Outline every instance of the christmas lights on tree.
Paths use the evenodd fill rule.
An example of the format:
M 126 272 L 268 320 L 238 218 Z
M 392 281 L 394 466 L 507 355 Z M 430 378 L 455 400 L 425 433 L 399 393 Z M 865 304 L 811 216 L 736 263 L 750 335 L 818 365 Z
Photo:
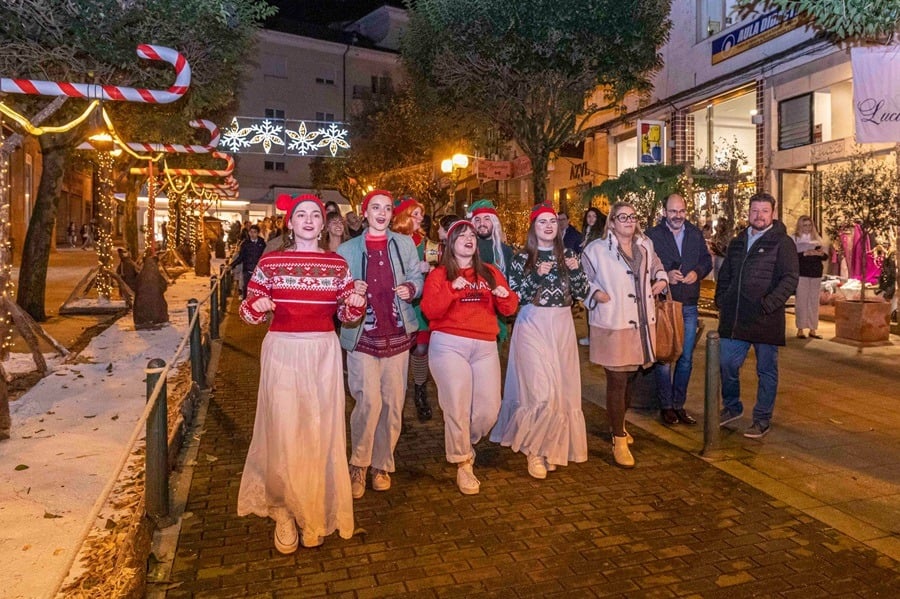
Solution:
M 97 192 L 99 203 L 99 220 L 96 233 L 96 249 L 98 257 L 99 269 L 95 283 L 100 299 L 108 301 L 111 297 L 113 284 L 112 249 L 112 229 L 115 207 L 113 175 L 114 158 L 111 152 L 98 152 L 97 160 L 98 168 L 97 176 L 98 184 Z
M 14 286 L 11 276 L 11 248 L 9 231 L 10 225 L 9 182 L 8 176 L 9 170 L 9 161 L 6 152 L 0 152 L 0 299 L 4 306 L 13 301 Z M 0 358 L 5 359 L 9 354 L 13 341 L 13 324 L 11 315 L 5 308 L 0 311 L 0 334 L 3 338 L 0 342 Z M 0 147 L 2 147 L 5 137 L 2 120 L 0 120 Z

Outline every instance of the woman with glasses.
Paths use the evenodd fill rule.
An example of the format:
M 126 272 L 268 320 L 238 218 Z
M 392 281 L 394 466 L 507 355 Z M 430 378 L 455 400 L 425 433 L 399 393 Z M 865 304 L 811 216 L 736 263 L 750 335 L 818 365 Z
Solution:
M 616 464 L 625 468 L 633 467 L 635 462 L 628 446 L 634 441 L 625 429 L 628 389 L 640 369 L 650 367 L 655 361 L 655 296 L 666 289 L 668 282 L 665 270 L 654 250 L 652 241 L 641 232 L 634 206 L 626 202 L 616 202 L 611 208 L 604 235 L 586 247 L 582 255 L 582 264 L 589 282 L 587 305 L 589 311 L 590 361 L 603 366 L 607 378 L 606 406 L 613 437 L 613 456 Z

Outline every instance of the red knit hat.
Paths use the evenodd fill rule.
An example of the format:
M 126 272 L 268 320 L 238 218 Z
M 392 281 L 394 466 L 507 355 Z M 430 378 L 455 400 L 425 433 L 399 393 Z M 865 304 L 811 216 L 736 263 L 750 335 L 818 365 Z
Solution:
M 422 207 L 421 203 L 411 196 L 405 196 L 394 201 L 394 208 L 393 213 L 396 217 L 397 214 L 402 213 L 407 210 L 411 211 L 418 207 Z
M 530 215 L 530 222 L 534 222 L 541 214 L 549 214 L 553 216 L 557 216 L 556 212 L 551 205 L 544 203 L 533 206 Z
M 374 197 L 379 196 L 383 196 L 387 198 L 393 204 L 393 198 L 392 194 L 388 191 L 384 190 L 373 190 L 368 193 L 363 199 L 362 204 L 362 213 L 364 217 L 370 200 Z
M 471 221 L 464 219 L 460 219 L 455 221 L 451 224 L 447 230 L 447 237 L 449 238 L 452 231 L 453 231 L 460 226 L 468 226 L 474 230 L 474 225 Z
M 296 207 L 303 202 L 314 202 L 319 209 L 323 218 L 325 214 L 325 208 L 320 198 L 313 194 L 305 194 L 293 197 L 288 194 L 280 194 L 276 200 L 276 208 L 286 212 L 286 218 L 290 219 Z

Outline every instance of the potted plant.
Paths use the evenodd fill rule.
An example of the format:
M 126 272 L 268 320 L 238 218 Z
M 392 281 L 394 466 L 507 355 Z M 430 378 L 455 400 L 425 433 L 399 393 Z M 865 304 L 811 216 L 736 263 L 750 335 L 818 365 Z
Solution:
M 858 344 L 877 344 L 888 342 L 890 331 L 890 304 L 877 296 L 867 296 L 866 289 L 867 271 L 866 241 L 872 238 L 886 238 L 898 223 L 898 174 L 895 157 L 858 152 L 851 157 L 848 163 L 832 167 L 823 172 L 820 183 L 821 194 L 827 231 L 835 240 L 849 228 L 854 229 L 862 240 L 861 247 L 851 258 L 851 272 L 862 272 L 860 298 L 835 302 L 836 338 Z

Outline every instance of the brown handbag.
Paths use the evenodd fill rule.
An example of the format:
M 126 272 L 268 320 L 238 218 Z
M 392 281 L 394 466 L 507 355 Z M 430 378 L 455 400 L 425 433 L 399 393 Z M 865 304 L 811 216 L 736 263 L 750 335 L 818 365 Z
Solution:
M 682 311 L 682 303 L 669 299 L 664 295 L 659 295 L 656 300 L 656 346 L 654 350 L 656 361 L 668 363 L 676 361 L 682 355 L 684 339 L 684 323 Z

